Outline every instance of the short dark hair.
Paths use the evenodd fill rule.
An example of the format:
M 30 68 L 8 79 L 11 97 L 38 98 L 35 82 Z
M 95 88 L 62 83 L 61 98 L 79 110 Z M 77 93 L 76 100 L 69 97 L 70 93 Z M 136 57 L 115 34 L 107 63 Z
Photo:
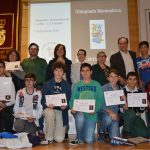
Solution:
M 0 64 L 2 64 L 5 69 L 5 65 L 4 61 L 1 61 L 0 59 Z
M 108 73 L 108 78 L 112 72 L 113 73 L 117 75 L 118 77 L 120 75 L 117 69 L 113 68 L 111 68 Z
M 34 43 L 31 43 L 28 48 L 29 51 L 32 46 L 36 46 L 38 51 L 39 51 L 39 48 L 38 44 Z
M 87 67 L 91 70 L 89 71 L 92 71 L 92 66 L 88 63 L 83 63 L 80 68 L 80 72 L 82 69 L 83 68 Z
M 146 41 L 141 41 L 139 44 L 139 48 L 144 45 L 148 47 L 149 49 L 149 43 Z
M 66 65 L 63 63 L 59 61 L 58 62 L 54 62 L 52 66 L 52 71 L 53 73 L 56 68 L 61 69 L 62 69 L 65 74 L 66 70 Z
M 32 78 L 35 82 L 36 80 L 36 75 L 32 73 L 29 73 L 25 74 L 25 75 L 24 79 L 28 78 Z
M 126 77 L 127 80 L 130 76 L 135 76 L 138 80 L 138 74 L 135 72 L 129 72 Z
M 118 37 L 118 43 L 119 45 L 119 41 L 122 39 L 125 39 L 127 42 L 128 45 L 128 38 L 124 37 L 120 37 L 119 39 Z
M 77 54 L 81 51 L 83 51 L 85 56 L 86 56 L 86 50 L 82 49 L 79 49 L 77 53 Z
M 62 46 L 64 51 L 64 56 L 63 56 L 65 59 L 66 55 L 66 49 L 64 45 L 62 44 L 57 44 L 54 49 L 54 57 L 57 58 L 58 57 L 57 54 L 58 49 Z
M 15 49 L 10 50 L 7 54 L 7 60 L 9 63 L 9 55 L 11 55 L 14 51 L 17 57 L 16 61 L 19 61 L 20 60 L 20 56 L 17 50 Z

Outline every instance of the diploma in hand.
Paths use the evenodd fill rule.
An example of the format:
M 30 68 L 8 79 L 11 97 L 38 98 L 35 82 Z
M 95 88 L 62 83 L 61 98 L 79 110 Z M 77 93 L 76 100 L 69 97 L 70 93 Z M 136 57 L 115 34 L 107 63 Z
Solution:
M 0 91 L 0 101 L 11 101 L 12 97 L 11 98 L 12 92 L 12 88 L 11 90 L 12 86 L 12 78 L 10 77 L 0 77 L 0 84 L 1 82 Z
M 73 106 L 73 110 L 77 111 L 82 112 L 92 113 L 95 112 L 95 100 L 85 99 L 75 99 L 74 102 Z
M 128 93 L 127 96 L 128 107 L 147 107 L 148 106 L 147 101 L 147 93 Z
M 6 70 L 11 70 L 11 71 L 15 70 L 19 70 L 20 66 L 20 61 L 17 61 L 13 62 L 5 62 L 6 68 Z
M 124 94 L 123 90 L 118 90 L 114 91 L 105 91 L 104 94 L 106 106 L 116 105 L 125 104 L 125 99 L 123 99 Z
M 53 104 L 55 106 L 67 106 L 67 103 L 66 96 L 63 92 L 63 94 L 59 94 L 49 95 L 44 96 L 46 97 L 46 104 L 47 106 L 51 104 Z

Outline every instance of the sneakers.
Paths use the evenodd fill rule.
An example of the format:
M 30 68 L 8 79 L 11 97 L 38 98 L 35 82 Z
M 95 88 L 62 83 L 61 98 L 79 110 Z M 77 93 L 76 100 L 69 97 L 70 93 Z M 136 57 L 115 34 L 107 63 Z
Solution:
M 105 134 L 103 133 L 99 133 L 99 137 L 97 139 L 98 142 L 103 142 L 101 143 L 105 142 Z
M 75 140 L 68 143 L 71 145 L 74 145 L 83 144 L 83 141 Z
M 53 143 L 53 141 L 45 140 L 44 140 L 39 143 L 42 145 L 47 145 Z

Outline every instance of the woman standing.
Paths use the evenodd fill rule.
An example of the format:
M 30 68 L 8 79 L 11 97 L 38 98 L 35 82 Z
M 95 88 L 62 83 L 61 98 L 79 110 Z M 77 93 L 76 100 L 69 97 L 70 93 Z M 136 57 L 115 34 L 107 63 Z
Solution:
M 70 61 L 67 57 L 66 59 L 66 49 L 64 45 L 62 44 L 57 44 L 54 50 L 54 58 L 51 60 L 49 62 L 46 73 L 46 81 L 47 81 L 53 78 L 54 75 L 53 74 L 52 69 L 51 71 L 52 66 L 54 63 L 55 62 L 61 62 L 65 64 L 66 66 L 66 73 L 64 74 L 63 79 L 67 81 L 71 84 L 71 76 L 70 78 L 71 72 L 71 63 L 72 65 L 71 59 Z
M 108 77 L 108 73 L 110 69 L 110 67 L 109 67 L 105 64 L 106 60 L 106 56 L 107 57 L 105 53 L 106 52 L 100 51 L 97 55 L 97 64 L 93 65 L 92 68 L 92 79 L 98 81 L 102 86 L 108 82 L 107 77 Z

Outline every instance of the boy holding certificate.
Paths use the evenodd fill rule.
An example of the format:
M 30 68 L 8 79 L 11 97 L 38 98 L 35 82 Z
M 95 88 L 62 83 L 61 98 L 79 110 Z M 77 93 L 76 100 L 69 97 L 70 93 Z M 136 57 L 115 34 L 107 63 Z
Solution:
M 45 120 L 45 141 L 41 141 L 41 144 L 47 144 L 51 143 L 55 140 L 57 142 L 61 142 L 63 141 L 65 137 L 66 125 L 68 125 L 68 106 L 65 104 L 67 99 L 67 104 L 68 104 L 71 94 L 71 87 L 69 83 L 63 79 L 63 76 L 66 70 L 65 64 L 61 62 L 55 62 L 52 67 L 52 71 L 54 75 L 54 78 L 46 82 L 43 87 L 42 104 L 44 108 L 44 113 L 43 113 Z M 51 103 L 48 102 L 47 96 L 49 96 L 53 97 L 53 99 L 49 99 Z M 66 99 L 64 97 L 61 99 L 62 94 L 63 95 L 65 95 Z M 61 100 L 62 103 L 58 106 L 59 103 L 57 102 L 61 102 L 58 100 Z
M 28 74 L 26 74 L 24 79 L 25 81 L 25 88 L 21 89 L 17 92 L 16 99 L 14 107 L 14 115 L 16 119 L 15 118 L 14 125 L 14 129 L 18 132 L 25 132 L 30 134 L 35 133 L 38 129 L 39 123 L 39 119 L 42 115 L 43 107 L 42 109 L 41 100 L 41 91 L 34 88 L 34 86 L 36 82 L 36 78 L 34 74 L 30 73 Z
M 6 101 L 3 99 L 1 99 L 2 97 L 5 97 L 1 94 L 4 94 L 5 91 L 7 94 L 7 89 L 1 89 L 4 91 L 0 91 L 1 95 L 0 96 L 1 98 L 0 98 L 0 132 L 6 131 L 11 132 L 12 132 L 13 122 L 14 119 L 13 114 L 13 105 L 15 101 L 15 88 L 13 82 L 11 82 L 11 95 L 6 95 L 6 97 L 5 95 L 6 99 L 8 99 L 11 101 Z M 0 61 L 0 76 L 1 78 L 4 77 L 2 78 L 6 77 L 5 74 L 5 63 L 2 61 Z M 0 82 L 4 82 L 3 78 L 2 81 Z M 2 87 L 2 83 L 1 84 Z M 2 88 L 4 88 L 3 86 Z
M 108 131 L 109 133 L 109 138 L 112 139 L 114 137 L 119 137 L 120 135 L 119 126 L 119 122 L 118 115 L 119 105 L 113 105 L 113 104 L 109 106 L 104 105 L 104 106 L 100 112 L 99 113 L 99 119 L 100 125 L 98 131 L 99 133 L 98 142 L 104 142 L 105 140 L 105 132 Z M 108 79 L 109 83 L 105 84 L 102 88 L 104 92 L 107 91 L 111 91 L 120 90 L 120 86 L 117 83 L 119 79 L 119 74 L 117 70 L 115 69 L 111 69 L 108 75 Z
M 76 130 L 77 133 L 76 140 L 70 142 L 69 144 L 71 145 L 82 144 L 84 141 L 89 144 L 93 143 L 95 135 L 95 131 L 97 119 L 97 112 L 99 111 L 103 104 L 104 100 L 102 89 L 99 83 L 98 82 L 91 79 L 92 69 L 91 65 L 87 63 L 83 63 L 81 66 L 80 70 L 83 80 L 80 81 L 75 84 L 74 85 L 72 91 L 72 96 L 69 104 L 71 111 L 74 116 L 75 120 Z M 74 108 L 75 100 L 79 100 L 77 101 L 84 100 L 85 100 L 86 103 L 87 98 L 89 100 L 95 100 L 95 108 L 94 112 L 90 112 L 90 113 L 82 111 L 75 111 Z M 94 109 L 92 108 L 94 107 L 89 105 L 89 109 Z
M 123 108 L 124 108 L 123 119 L 124 123 L 122 133 L 122 137 L 125 138 L 133 137 L 137 136 L 148 137 L 148 130 L 146 126 L 144 120 L 137 114 L 143 113 L 145 109 L 144 107 L 128 107 L 128 104 L 125 104 Z M 136 87 L 136 86 L 138 82 L 138 77 L 136 73 L 134 72 L 129 72 L 127 75 L 126 80 L 127 84 L 124 88 L 124 92 L 126 97 L 129 93 L 142 93 L 142 91 Z

